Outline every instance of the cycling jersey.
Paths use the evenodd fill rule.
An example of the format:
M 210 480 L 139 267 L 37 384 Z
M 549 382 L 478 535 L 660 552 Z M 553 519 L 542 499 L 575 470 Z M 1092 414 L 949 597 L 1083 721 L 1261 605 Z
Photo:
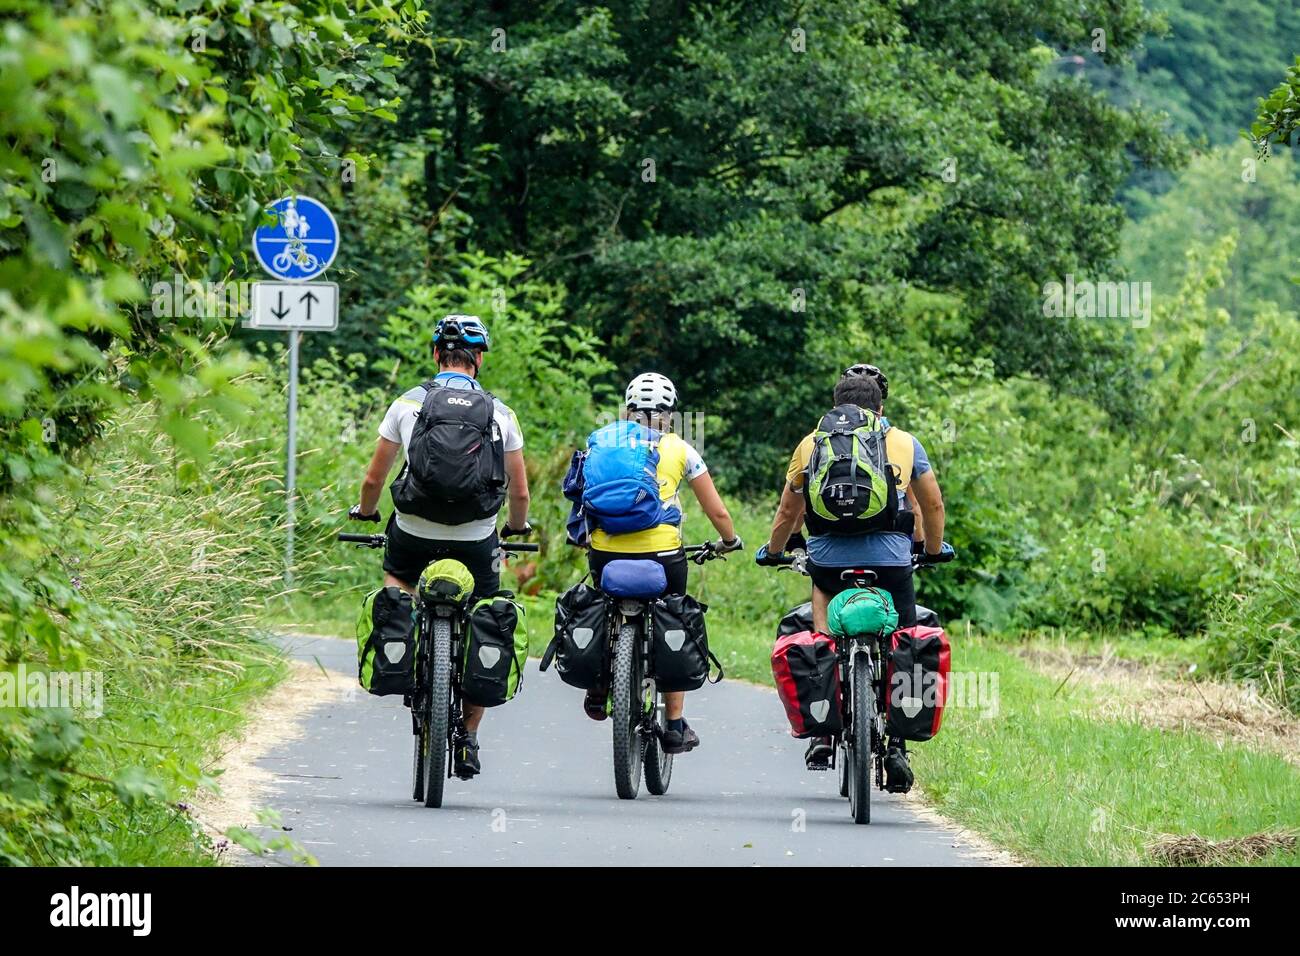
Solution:
M 659 459 L 657 474 L 661 501 L 667 506 L 681 507 L 679 492 L 681 482 L 693 480 L 706 472 L 707 467 L 698 452 L 688 443 L 675 434 L 670 432 L 663 434 L 659 444 Z M 652 528 L 623 534 L 610 534 L 598 528 L 591 532 L 590 547 L 596 550 L 635 554 L 673 551 L 682 547 L 682 541 L 679 518 L 678 523 L 662 523 Z
M 484 540 L 496 531 L 496 518 L 490 517 L 457 525 L 446 525 L 395 510 L 396 525 L 404 532 L 415 537 L 435 540 L 463 542 Z M 421 408 L 427 391 L 422 384 L 409 390 L 393 402 L 379 427 L 379 435 L 383 438 L 402 445 L 404 452 L 408 449 L 417 414 Z M 495 403 L 494 418 L 503 438 L 504 451 L 509 452 L 522 449 L 524 442 L 516 416 L 511 409 L 498 399 Z M 436 375 L 434 381 L 443 387 L 452 388 L 482 390 L 482 386 L 471 376 L 459 372 L 445 371 Z

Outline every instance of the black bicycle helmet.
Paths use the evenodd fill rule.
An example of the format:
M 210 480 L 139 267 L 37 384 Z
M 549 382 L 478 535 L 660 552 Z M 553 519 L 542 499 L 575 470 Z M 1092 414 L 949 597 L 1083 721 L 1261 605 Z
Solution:
M 843 372 L 842 377 L 848 377 L 867 376 L 872 378 L 876 381 L 880 388 L 882 401 L 888 397 L 888 380 L 884 373 L 876 366 L 864 363 L 860 363 L 849 367 Z

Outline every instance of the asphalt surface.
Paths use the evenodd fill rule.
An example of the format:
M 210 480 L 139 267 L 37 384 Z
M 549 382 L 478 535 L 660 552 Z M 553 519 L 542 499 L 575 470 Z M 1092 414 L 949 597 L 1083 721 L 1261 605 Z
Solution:
M 975 865 L 982 862 L 948 831 L 918 818 L 901 798 L 873 791 L 871 825 L 857 826 L 850 819 L 848 801 L 838 796 L 836 774 L 806 772 L 802 762 L 803 742 L 791 739 L 778 699 L 771 691 L 731 680 L 689 695 L 686 716 L 703 740 L 700 748 L 675 760 L 669 794 L 654 798 L 643 789 L 635 801 L 620 801 L 614 793 L 610 723 L 590 721 L 581 711 L 582 693 L 563 684 L 553 672 L 538 673 L 532 660 L 520 697 L 488 712 L 480 732 L 483 773 L 473 781 L 448 780 L 443 809 L 428 809 L 410 799 L 413 738 L 408 713 L 398 698 L 374 698 L 359 690 L 305 715 L 305 735 L 269 753 L 257 763 L 275 775 L 276 790 L 262 801 L 278 810 L 291 835 L 324 865 Z M 330 638 L 291 637 L 285 643 L 294 656 L 355 677 L 355 644 Z

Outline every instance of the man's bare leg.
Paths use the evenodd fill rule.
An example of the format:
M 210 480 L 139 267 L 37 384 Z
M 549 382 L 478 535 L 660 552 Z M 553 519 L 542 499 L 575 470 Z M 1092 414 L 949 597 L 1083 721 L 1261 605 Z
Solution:
M 812 589 L 812 610 L 815 632 L 822 634 L 828 634 L 828 607 L 831 597 L 814 585 Z

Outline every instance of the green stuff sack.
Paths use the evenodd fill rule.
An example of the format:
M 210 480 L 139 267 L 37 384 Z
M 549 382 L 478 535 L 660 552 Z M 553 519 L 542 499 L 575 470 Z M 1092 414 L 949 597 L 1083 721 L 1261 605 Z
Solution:
M 358 676 L 360 685 L 373 695 L 382 696 L 410 693 L 414 684 L 417 634 L 415 625 L 414 602 L 410 594 L 395 586 L 389 586 L 372 593 L 365 598 L 356 626 L 358 653 Z
M 475 584 L 473 575 L 465 565 L 455 559 L 443 559 L 428 565 L 420 577 L 418 588 L 420 594 L 427 599 L 446 601 L 459 604 L 465 602 L 472 594 Z
M 837 636 L 890 634 L 898 628 L 898 617 L 892 598 L 887 591 L 875 587 L 849 589 L 835 596 L 828 606 L 828 627 L 831 634 Z
M 462 666 L 461 693 L 470 703 L 486 707 L 498 706 L 514 698 L 519 690 L 528 653 L 528 640 L 523 608 L 508 591 L 478 602 L 471 613 Z

